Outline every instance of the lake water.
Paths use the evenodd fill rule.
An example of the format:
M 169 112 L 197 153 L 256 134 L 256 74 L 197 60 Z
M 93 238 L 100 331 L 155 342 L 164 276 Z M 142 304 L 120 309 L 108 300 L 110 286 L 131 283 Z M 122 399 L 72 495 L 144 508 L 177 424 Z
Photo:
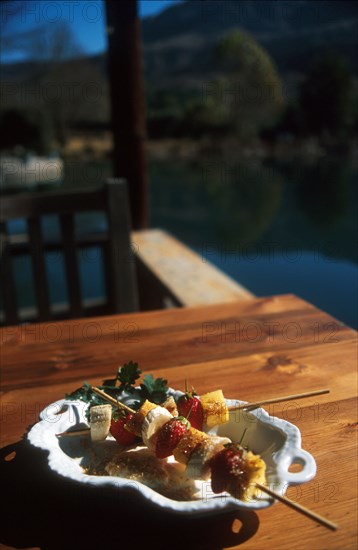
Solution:
M 202 158 L 187 161 L 177 159 L 151 162 L 149 166 L 150 176 L 150 226 L 166 229 L 196 251 L 201 257 L 203 262 L 210 261 L 258 296 L 268 296 L 272 294 L 294 293 L 328 312 L 339 320 L 358 329 L 357 187 L 356 172 L 347 159 L 330 158 L 304 163 L 264 163 L 252 160 L 243 162 L 225 158 Z M 104 279 L 100 264 L 100 253 L 96 248 L 79 256 L 85 298 L 95 298 L 104 291 Z M 76 163 L 67 170 L 66 186 L 92 184 L 110 173 L 108 164 L 81 167 Z M 66 299 L 66 290 L 62 256 L 49 254 L 47 264 L 51 282 L 50 291 L 52 298 L 60 302 Z M 31 288 L 31 274 L 28 260 L 20 257 L 15 263 L 20 303 L 26 306 L 33 306 L 34 298 Z M 103 218 L 97 214 L 78 217 L 79 230 L 105 228 Z M 46 234 L 58 232 L 58 227 L 53 218 L 44 221 Z M 21 232 L 21 221 L 12 224 L 12 230 Z
M 309 163 L 263 163 L 255 161 L 242 162 L 211 158 L 189 163 L 177 162 L 152 163 L 151 168 L 151 226 L 165 228 L 198 252 L 204 261 L 210 261 L 259 296 L 284 293 L 293 293 L 309 301 L 350 326 L 358 328 L 357 188 L 357 174 L 347 159 L 331 158 Z

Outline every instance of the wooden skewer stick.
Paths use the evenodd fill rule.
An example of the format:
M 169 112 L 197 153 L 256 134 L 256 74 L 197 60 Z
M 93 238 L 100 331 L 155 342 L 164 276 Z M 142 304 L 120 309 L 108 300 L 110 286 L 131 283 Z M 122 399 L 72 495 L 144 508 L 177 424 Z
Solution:
M 325 518 L 303 506 L 287 498 L 259 483 L 256 483 L 256 487 L 274 498 L 306 516 L 315 521 L 328 528 L 335 531 L 338 527 L 338 525 Z
M 331 391 L 328 389 L 321 389 L 323 390 L 318 390 L 299 394 L 295 394 L 287 396 L 278 397 L 276 398 L 266 399 L 261 401 L 243 404 L 228 407 L 228 411 L 233 411 L 245 409 L 252 409 L 260 407 L 264 405 L 299 399 L 312 396 L 326 394 Z
M 100 396 L 104 399 L 108 401 L 110 403 L 121 408 L 122 408 L 128 412 L 134 414 L 136 411 L 123 403 L 110 396 L 98 388 L 93 386 L 91 388 L 93 392 Z

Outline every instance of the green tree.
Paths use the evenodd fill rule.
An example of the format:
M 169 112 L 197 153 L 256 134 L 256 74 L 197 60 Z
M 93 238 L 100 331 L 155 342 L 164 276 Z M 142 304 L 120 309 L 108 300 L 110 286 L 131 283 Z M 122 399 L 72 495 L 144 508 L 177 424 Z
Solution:
M 45 24 L 40 24 L 34 28 L 15 35 L 9 31 L 2 40 L 5 52 L 10 53 L 20 50 L 31 62 L 31 69 L 19 87 L 23 93 L 10 93 L 6 95 L 2 105 L 3 110 L 13 109 L 21 111 L 38 112 L 43 120 L 42 127 L 45 132 L 42 139 L 46 141 L 48 137 L 48 126 L 51 126 L 54 139 L 57 147 L 65 145 L 72 127 L 80 122 L 89 121 L 95 125 L 108 121 L 109 117 L 108 83 L 98 66 L 85 56 L 83 50 L 79 44 L 75 35 L 66 21 L 56 21 Z M 4 83 L 10 90 L 17 87 L 10 81 Z
M 300 89 L 299 99 L 305 128 L 308 134 L 340 139 L 347 137 L 354 123 L 353 80 L 348 64 L 343 59 L 333 52 L 326 52 L 314 61 Z
M 246 139 L 257 136 L 261 128 L 270 124 L 279 114 L 283 105 L 282 84 L 274 63 L 265 50 L 250 36 L 244 32 L 235 30 L 231 32 L 219 42 L 216 51 L 216 56 L 218 67 L 223 76 L 212 84 L 212 93 L 207 95 L 215 99 L 217 105 L 224 105 L 226 110 L 226 118 L 231 121 L 232 127 L 241 139 Z

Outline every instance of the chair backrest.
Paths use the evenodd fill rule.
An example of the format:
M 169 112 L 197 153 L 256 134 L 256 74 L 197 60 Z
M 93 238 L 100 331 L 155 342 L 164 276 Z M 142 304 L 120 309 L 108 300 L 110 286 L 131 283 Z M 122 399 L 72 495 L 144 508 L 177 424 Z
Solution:
M 71 318 L 102 314 L 134 311 L 138 310 L 138 295 L 135 265 L 131 249 L 130 236 L 131 225 L 128 198 L 127 183 L 124 179 L 110 178 L 101 187 L 76 190 L 63 190 L 40 192 L 32 192 L 3 196 L 0 200 L 1 270 L 1 283 L 3 299 L 3 317 L 2 324 L 8 325 L 28 321 L 46 321 L 57 318 Z M 79 252 L 94 246 L 101 248 L 104 262 L 103 268 L 107 298 L 92 306 L 85 303 L 81 286 L 79 263 Z M 14 267 L 15 256 L 28 254 L 31 260 L 36 308 L 29 313 L 20 308 L 17 302 L 16 275 Z M 65 267 L 67 294 L 67 304 L 55 307 L 50 301 L 50 292 L 46 261 L 46 253 L 61 250 Z M 103 211 L 106 215 L 108 227 L 107 231 L 85 236 L 77 236 L 75 229 L 75 214 L 94 211 Z M 60 238 L 48 239 L 44 233 L 41 217 L 55 214 L 59 219 Z M 24 235 L 12 235 L 9 231 L 9 221 L 21 218 L 26 220 L 27 230 Z

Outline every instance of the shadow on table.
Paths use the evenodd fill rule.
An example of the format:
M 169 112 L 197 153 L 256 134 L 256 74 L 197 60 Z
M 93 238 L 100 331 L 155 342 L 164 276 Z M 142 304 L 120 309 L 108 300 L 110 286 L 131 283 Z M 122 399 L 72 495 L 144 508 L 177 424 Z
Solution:
M 125 492 L 102 491 L 93 486 L 81 485 L 58 475 L 48 468 L 47 453 L 33 447 L 25 440 L 0 450 L 0 471 L 3 507 L 0 535 L 0 543 L 20 548 L 37 546 L 45 550 L 72 548 L 89 550 L 93 548 L 113 549 L 123 547 L 123 538 L 130 548 L 182 549 L 218 550 L 239 545 L 254 536 L 258 529 L 259 521 L 257 514 L 251 511 L 229 512 L 203 517 L 187 517 L 149 506 L 143 498 L 129 490 Z

